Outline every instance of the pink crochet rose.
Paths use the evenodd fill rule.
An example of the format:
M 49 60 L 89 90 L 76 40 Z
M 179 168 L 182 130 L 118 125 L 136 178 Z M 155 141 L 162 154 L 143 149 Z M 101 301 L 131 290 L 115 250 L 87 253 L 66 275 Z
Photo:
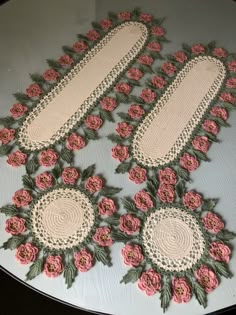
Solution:
M 102 110 L 103 109 L 107 111 L 112 111 L 116 108 L 118 104 L 116 100 L 117 99 L 115 99 L 111 97 L 106 97 L 102 99 L 100 103 L 101 103 Z
M 35 97 L 39 97 L 43 92 L 42 88 L 37 84 L 31 84 L 26 90 L 26 92 L 27 96 L 31 98 Z
M 236 99 L 231 93 L 225 92 L 223 93 L 221 93 L 219 97 L 220 100 L 224 102 L 229 102 L 227 103 L 235 104 L 236 100 Z
M 191 49 L 192 53 L 197 54 L 201 54 L 205 52 L 205 49 L 203 45 L 199 44 L 196 44 L 192 46 Z
M 188 303 L 191 298 L 191 289 L 185 278 L 174 278 L 172 281 L 172 288 L 173 300 L 177 303 Z
M 155 95 L 157 94 L 150 89 L 148 87 L 147 89 L 143 89 L 140 95 L 141 100 L 142 99 L 147 103 L 151 103 L 155 100 L 157 95 Z
M 153 28 L 152 26 L 152 32 L 151 30 L 152 35 L 154 35 L 160 37 L 164 36 L 165 34 L 165 30 L 162 28 L 158 26 L 154 26 Z
M 211 232 L 215 234 L 216 234 L 222 230 L 223 228 L 224 230 L 224 224 L 220 218 L 215 214 L 211 212 L 208 212 L 202 219 L 203 224 L 206 229 Z
M 112 157 L 115 159 L 119 160 L 121 162 L 125 161 L 129 156 L 128 147 L 126 146 L 116 145 L 116 146 L 112 148 Z
M 132 181 L 136 184 L 140 184 L 146 181 L 147 179 L 147 174 L 146 169 L 142 168 L 138 166 L 135 167 L 129 170 L 129 179 Z
M 158 76 L 154 76 L 151 80 L 151 84 L 156 88 L 162 89 L 167 83 L 163 78 L 164 77 Z
M 10 110 L 11 115 L 13 118 L 17 118 L 22 117 L 25 113 L 26 112 L 28 111 L 28 107 L 23 105 L 19 103 L 15 103 Z
M 209 150 L 210 142 L 206 136 L 195 136 L 192 142 L 192 144 L 195 150 L 201 151 L 201 152 L 205 153 Z
M 136 217 L 131 214 L 125 214 L 120 217 L 120 223 L 119 227 L 121 231 L 125 232 L 126 234 L 131 235 L 139 230 L 140 226 L 140 220 Z
M 231 78 L 226 81 L 226 85 L 227 87 L 232 89 L 236 89 L 236 78 Z
M 62 272 L 64 268 L 62 261 L 62 260 L 61 256 L 57 255 L 55 256 L 49 255 L 46 259 L 46 261 L 43 268 L 43 271 L 47 277 L 55 278 L 55 277 L 59 276 Z
M 89 191 L 90 193 L 94 193 L 102 189 L 103 185 L 103 180 L 98 176 L 92 176 L 88 178 L 85 183 L 85 189 Z
M 217 124 L 214 121 L 210 120 L 207 119 L 202 125 L 202 128 L 207 132 L 211 133 L 215 135 L 219 132 L 219 128 Z
M 145 112 L 141 106 L 134 104 L 130 106 L 128 110 L 128 114 L 129 114 L 131 118 L 136 119 L 138 119 L 142 117 L 145 113 Z
M 233 72 L 236 72 L 236 60 L 233 60 L 227 63 L 227 65 L 229 70 Z
M 27 155 L 28 154 L 25 154 L 19 150 L 9 154 L 8 156 L 7 163 L 12 166 L 15 167 L 17 167 L 25 164 L 26 163 Z
M 53 69 L 49 69 L 45 71 L 42 76 L 43 76 L 43 78 L 47 81 L 55 81 L 60 77 L 60 73 L 56 71 Z
M 16 254 L 15 256 L 18 261 L 22 264 L 28 264 L 36 260 L 37 255 L 38 251 L 38 248 L 32 245 L 34 244 L 30 243 L 27 243 L 25 244 L 21 244 L 17 249 Z
M 219 241 L 214 241 L 216 242 L 212 242 L 210 245 L 209 253 L 212 258 L 217 261 L 221 261 L 227 263 L 228 263 L 230 258 L 231 250 L 228 246 L 223 243 Z
M 111 231 L 109 227 L 99 227 L 101 228 L 97 228 L 94 237 L 93 235 L 93 240 L 100 246 L 104 247 L 109 246 L 111 246 L 113 242 L 109 234 Z
M 142 273 L 140 278 L 138 280 L 138 287 L 145 292 L 148 296 L 152 296 L 153 295 L 158 291 L 160 291 L 161 287 L 161 278 L 160 274 L 159 274 L 152 269 L 148 269 L 148 270 Z
M 227 111 L 223 108 L 221 107 L 215 106 L 211 109 L 210 114 L 216 117 L 218 117 L 224 120 L 224 121 L 227 120 L 228 116 L 228 115 Z
M 66 146 L 69 150 L 73 150 L 73 151 L 82 149 L 85 145 L 85 141 L 83 137 L 74 132 L 73 133 L 68 136 L 70 137 L 67 137 L 66 142 Z
M 175 197 L 175 193 L 174 186 L 169 184 L 160 184 L 159 188 L 158 189 L 157 194 L 159 198 L 162 202 L 167 202 L 171 203 L 174 202 Z
M 187 207 L 192 210 L 194 210 L 201 206 L 202 204 L 202 196 L 199 194 L 193 191 L 188 191 L 190 192 L 185 193 L 183 197 L 183 204 Z
M 144 75 L 142 71 L 140 69 L 136 68 L 132 67 L 134 68 L 130 68 L 127 73 L 129 78 L 133 80 L 140 80 L 143 76 Z
M 76 41 L 72 47 L 75 52 L 78 53 L 86 51 L 88 48 L 88 46 L 85 42 L 81 41 L 77 41 L 77 43 Z
M 99 213 L 100 215 L 104 215 L 109 216 L 113 214 L 117 211 L 117 208 L 113 200 L 109 198 L 104 197 L 98 204 Z
M 61 176 L 62 178 L 63 183 L 65 184 L 69 184 L 74 185 L 77 181 L 80 175 L 76 168 L 70 167 L 68 167 L 64 169 Z
M 123 138 L 128 136 L 132 133 L 133 129 L 133 126 L 125 122 L 121 122 L 117 124 L 116 132 L 121 136 L 119 137 L 123 137 Z
M 25 232 L 26 228 L 25 224 L 26 220 L 22 218 L 16 217 L 18 216 L 14 216 L 6 220 L 5 231 L 13 235 L 17 235 L 22 233 Z
M 123 21 L 126 21 L 131 19 L 131 13 L 127 11 L 123 11 L 125 12 L 122 12 L 118 14 L 118 18 Z
M 131 244 L 127 244 L 122 248 L 121 253 L 123 257 L 124 263 L 129 266 L 137 267 L 143 260 L 144 258 L 141 247 L 138 245 Z
M 165 169 L 160 170 L 158 175 L 160 183 L 163 184 L 168 184 L 175 185 L 177 181 L 176 174 L 172 168 L 168 167 L 164 168 Z
M 212 292 L 218 285 L 218 280 L 214 272 L 205 265 L 203 265 L 196 271 L 195 272 L 195 276 L 197 279 L 199 283 L 205 290 L 208 293 Z
M 182 157 L 180 159 L 180 164 L 182 167 L 190 172 L 195 170 L 199 167 L 199 163 L 197 159 L 193 156 L 188 153 L 184 153 Z
M 100 26 L 103 27 L 101 28 L 107 30 L 111 28 L 113 24 L 112 25 L 112 21 L 108 19 L 104 19 L 100 22 Z
M 148 49 L 152 51 L 159 52 L 161 49 L 161 45 L 157 42 L 150 42 L 147 46 Z
M 176 66 L 175 66 L 171 63 L 169 62 L 167 62 L 163 64 L 161 68 L 162 70 L 163 71 L 167 74 L 169 75 L 174 73 L 177 69 Z
M 135 194 L 134 199 L 135 204 L 137 208 L 143 211 L 147 211 L 149 209 L 153 207 L 153 202 L 150 196 L 146 191 L 142 190 Z
M 85 123 L 86 127 L 88 127 L 90 129 L 97 130 L 102 126 L 103 122 L 103 121 L 99 116 L 95 115 L 88 115 L 86 119 L 84 123 Z
M 8 143 L 14 139 L 15 131 L 14 129 L 10 129 L 4 128 L 0 130 L 0 141 L 3 145 Z
M 22 189 L 18 190 L 17 190 L 12 198 L 12 200 L 13 202 L 16 207 L 23 207 L 28 206 L 31 201 L 32 201 L 32 197 L 28 190 Z
M 143 13 L 141 13 L 139 17 L 139 21 L 141 21 L 145 23 L 147 23 L 151 21 L 152 21 L 153 17 L 151 14 Z
M 52 149 L 47 149 L 49 150 L 45 150 L 40 153 L 39 162 L 40 165 L 43 166 L 47 167 L 55 165 L 59 157 L 57 153 Z
M 150 66 L 152 65 L 154 61 L 153 58 L 147 55 L 143 55 L 138 58 L 138 62 L 141 64 Z
M 37 175 L 35 179 L 35 183 L 38 188 L 42 190 L 44 190 L 48 188 L 52 187 L 53 183 L 53 177 L 50 173 L 46 172 L 43 173 L 38 175 Z
M 100 38 L 100 34 L 95 30 L 89 30 L 86 35 L 87 38 L 91 41 L 95 41 L 99 39 Z
M 181 51 L 177 51 L 179 52 L 174 53 L 173 58 L 174 56 L 174 59 L 180 63 L 184 63 L 187 59 L 187 57 L 185 53 Z
M 130 94 L 130 93 L 132 89 L 132 87 L 127 83 L 120 82 L 122 83 L 117 83 L 114 88 L 115 90 L 116 91 L 123 94 L 127 95 Z
M 82 249 L 78 252 L 74 253 L 74 264 L 77 269 L 81 272 L 86 272 L 92 268 L 93 264 L 93 258 L 92 254 L 85 249 Z
M 215 48 L 212 53 L 213 55 L 219 58 L 223 58 L 227 57 L 227 51 L 225 49 L 221 48 Z
M 62 56 L 58 59 L 58 63 L 62 66 L 69 66 L 73 64 L 74 62 L 74 60 L 68 55 L 64 55 Z

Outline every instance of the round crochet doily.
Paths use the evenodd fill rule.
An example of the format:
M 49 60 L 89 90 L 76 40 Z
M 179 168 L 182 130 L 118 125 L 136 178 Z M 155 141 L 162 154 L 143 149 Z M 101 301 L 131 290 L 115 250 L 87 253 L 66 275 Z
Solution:
M 68 189 L 59 188 L 51 191 L 42 196 L 35 204 L 31 210 L 32 214 L 32 229 L 36 237 L 43 245 L 53 249 L 61 250 L 62 249 L 71 248 L 78 245 L 85 240 L 94 224 L 95 218 L 93 206 L 86 195 L 77 189 Z
M 183 271 L 191 268 L 201 257 L 204 252 L 206 244 L 204 237 L 198 222 L 193 215 L 182 209 L 174 208 L 168 207 L 170 208 L 161 208 L 155 212 L 151 213 L 147 218 L 143 228 L 142 234 L 143 246 L 146 253 L 155 265 L 167 271 Z

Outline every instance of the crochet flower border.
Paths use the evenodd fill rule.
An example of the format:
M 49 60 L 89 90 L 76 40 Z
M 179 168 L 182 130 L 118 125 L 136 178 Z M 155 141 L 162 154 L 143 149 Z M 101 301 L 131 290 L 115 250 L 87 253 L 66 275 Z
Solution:
M 165 36 L 165 32 L 164 28 L 160 26 L 165 19 L 156 19 L 150 14 L 142 13 L 138 8 L 130 12 L 123 12 L 116 14 L 112 12 L 108 14 L 108 19 L 103 20 L 99 23 L 95 22 L 92 23 L 93 29 L 89 31 L 86 35 L 78 35 L 78 41 L 71 47 L 67 46 L 63 46 L 64 55 L 57 60 L 48 59 L 47 61 L 50 68 L 42 74 L 32 74 L 31 77 L 34 83 L 26 89 L 26 93 L 15 93 L 14 95 L 18 103 L 14 104 L 10 111 L 11 116 L 0 119 L 0 125 L 5 126 L 0 131 L 0 156 L 8 156 L 7 163 L 15 167 L 26 164 L 26 169 L 29 175 L 36 172 L 38 168 L 38 154 L 50 150 L 57 152 L 61 162 L 72 163 L 74 156 L 74 152 L 81 150 L 89 141 L 99 139 L 98 130 L 105 121 L 114 121 L 112 112 L 119 104 L 123 99 L 123 93 L 114 93 L 114 86 L 121 90 L 128 86 L 130 91 L 134 86 L 139 85 L 136 74 L 135 79 L 129 75 L 130 68 L 145 72 L 147 70 L 146 66 L 137 63 L 139 56 L 143 54 L 157 59 L 162 58 L 160 51 L 162 48 L 160 43 L 168 42 Z M 86 57 L 87 51 L 91 51 L 93 47 L 116 27 L 124 23 L 136 21 L 144 25 L 148 30 L 148 36 L 143 48 L 140 51 L 124 70 L 117 78 L 110 88 L 100 97 L 96 101 L 93 105 L 64 138 L 57 141 L 52 145 L 46 147 L 40 150 L 27 150 L 21 146 L 18 140 L 18 133 L 19 129 L 32 111 L 40 102 L 45 96 L 49 95 L 51 91 L 57 87 L 61 88 L 61 83 L 84 57 Z M 85 120 L 93 120 L 96 126 L 93 126 Z
M 92 165 L 82 171 L 74 167 L 62 168 L 60 164 L 56 164 L 54 168 L 50 171 L 44 172 L 34 177 L 27 175 L 22 176 L 23 189 L 17 190 L 12 199 L 14 204 L 9 204 L 0 208 L 0 213 L 4 214 L 8 217 L 5 228 L 6 232 L 13 235 L 0 247 L 4 249 L 16 250 L 16 258 L 22 264 L 27 264 L 32 263 L 26 276 L 26 280 L 31 280 L 43 272 L 49 277 L 56 277 L 63 273 L 67 287 L 70 288 L 79 272 L 85 272 L 91 269 L 98 260 L 109 267 L 112 266 L 109 247 L 113 242 L 110 235 L 111 227 L 104 220 L 105 209 L 110 206 L 110 212 L 116 212 L 118 208 L 115 196 L 122 189 L 108 186 L 103 178 L 94 174 L 96 165 Z M 35 206 L 42 198 L 42 197 L 55 192 L 59 189 L 64 191 L 69 190 L 77 190 L 88 199 L 93 209 L 94 222 L 89 232 L 82 242 L 72 246 L 69 242 L 67 248 L 55 248 L 47 246 L 42 242 L 37 231 L 33 230 L 32 212 Z
M 151 64 L 149 68 L 149 77 L 139 97 L 131 93 L 124 102 L 136 104 L 130 106 L 127 113 L 121 112 L 117 115 L 123 120 L 116 126 L 116 133 L 108 134 L 108 139 L 117 144 L 112 149 L 112 156 L 120 162 L 115 171 L 117 173 L 129 173 L 129 178 L 137 184 L 141 184 L 147 180 L 149 172 L 155 172 L 169 166 L 177 173 L 179 177 L 188 181 L 190 172 L 198 168 L 201 161 L 208 161 L 207 152 L 212 142 L 218 142 L 216 134 L 222 126 L 229 126 L 227 122 L 228 116 L 230 111 L 235 109 L 236 97 L 236 55 L 227 52 L 225 49 L 216 47 L 216 43 L 212 42 L 207 45 L 197 44 L 190 46 L 183 44 L 182 50 L 167 56 L 167 60 L 161 66 L 155 69 Z M 203 116 L 195 128 L 182 150 L 178 153 L 177 157 L 170 162 L 162 165 L 149 166 L 141 161 L 136 159 L 133 152 L 132 143 L 137 129 L 148 115 L 155 107 L 157 100 L 161 98 L 187 63 L 193 60 L 197 57 L 203 57 L 205 56 L 213 57 L 224 64 L 226 72 L 222 85 Z M 150 97 L 150 101 L 144 101 L 143 91 L 148 91 Z M 204 127 L 204 123 L 210 123 L 215 129 L 212 131 Z M 204 143 L 200 147 L 200 141 Z M 187 164 L 191 164 L 189 168 Z
M 128 197 L 123 199 L 123 204 L 125 211 L 120 217 L 116 213 L 113 217 L 113 225 L 111 235 L 115 241 L 125 243 L 121 251 L 123 258 L 125 264 L 131 267 L 121 280 L 124 284 L 137 282 L 139 288 L 149 296 L 159 292 L 160 294 L 161 306 L 165 312 L 172 300 L 177 303 L 185 303 L 189 301 L 193 295 L 204 308 L 207 306 L 207 295 L 218 286 L 220 277 L 231 278 L 232 274 L 228 267 L 232 247 L 229 242 L 236 236 L 234 233 L 227 230 L 221 217 L 215 210 L 217 199 L 207 199 L 201 194 L 193 190 L 187 191 L 185 185 L 185 181 L 179 179 L 175 184 L 166 184 L 166 178 L 158 179 L 158 176 L 154 176 L 148 180 L 146 188 L 140 191 L 132 198 Z M 205 248 L 197 262 L 193 264 L 191 268 L 179 271 L 175 270 L 166 270 L 156 264 L 145 249 L 144 242 L 142 236 L 145 223 L 150 215 L 157 214 L 162 209 L 168 209 L 174 207 L 192 216 L 197 221 L 205 241 Z M 171 186 L 173 186 L 174 196 L 173 200 L 161 200 L 160 190 L 164 189 L 168 197 L 168 189 L 172 191 Z M 207 277 L 204 282 L 204 275 Z

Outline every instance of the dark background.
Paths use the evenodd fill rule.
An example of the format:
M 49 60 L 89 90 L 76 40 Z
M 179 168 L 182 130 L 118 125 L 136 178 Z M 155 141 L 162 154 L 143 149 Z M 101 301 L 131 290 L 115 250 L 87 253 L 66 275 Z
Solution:
M 44 296 L 41 294 L 27 287 L 1 270 L 0 271 L 0 298 L 1 304 L 0 315 L 34 315 L 39 314 L 50 315 L 48 314 L 57 315 L 92 315 L 95 313 L 92 313 L 68 306 Z M 234 306 L 209 314 L 210 315 L 216 315 L 221 314 L 228 315 L 235 314 L 235 306 Z M 146 315 L 155 315 L 153 314 L 143 314 Z M 168 315 L 168 309 L 166 313 Z M 155 314 L 158 315 L 158 312 Z M 129 315 L 128 313 L 125 315 Z
M 39 314 L 50 315 L 48 314 L 57 315 L 92 315 L 92 313 L 68 306 L 59 302 L 53 300 L 27 287 L 1 270 L 0 271 L 0 315 L 34 315 Z

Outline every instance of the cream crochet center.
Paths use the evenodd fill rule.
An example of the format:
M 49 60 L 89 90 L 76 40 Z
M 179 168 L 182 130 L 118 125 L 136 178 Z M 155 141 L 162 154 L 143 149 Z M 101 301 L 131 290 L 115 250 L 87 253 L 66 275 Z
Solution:
M 168 163 L 176 159 L 181 151 L 189 140 L 195 128 L 200 122 L 212 101 L 218 92 L 226 75 L 225 65 L 217 59 L 209 56 L 201 56 L 195 58 L 187 63 L 184 67 L 178 74 L 172 84 L 169 86 L 164 94 L 156 104 L 153 110 L 145 117 L 144 121 L 140 124 L 135 132 L 132 142 L 132 153 L 134 158 L 144 166 L 155 167 Z
M 206 244 L 203 234 L 196 219 L 191 214 L 184 210 L 179 208 L 169 207 L 171 208 L 162 208 L 157 210 L 149 215 L 144 225 L 142 233 L 143 246 L 146 254 L 151 260 L 154 263 L 159 267 L 166 271 L 183 271 L 192 268 L 194 264 L 196 264 L 203 254 Z
M 148 32 L 147 28 L 144 24 L 137 22 L 127 22 L 110 31 L 93 49 L 91 49 L 85 56 L 56 86 L 52 91 L 45 95 L 33 111 L 26 118 L 19 130 L 18 141 L 21 147 L 28 150 L 38 150 L 55 143 L 62 138 L 79 122 L 98 99 L 115 81 L 120 74 L 125 70 L 128 65 L 137 55 L 143 47 L 148 36 Z
M 95 218 L 93 206 L 86 195 L 79 190 L 66 188 L 59 188 L 47 193 L 40 198 L 33 207 L 31 211 L 32 225 L 32 229 L 37 239 L 45 246 L 51 249 L 62 249 L 71 248 L 78 245 L 85 240 L 92 228 L 95 222 Z

